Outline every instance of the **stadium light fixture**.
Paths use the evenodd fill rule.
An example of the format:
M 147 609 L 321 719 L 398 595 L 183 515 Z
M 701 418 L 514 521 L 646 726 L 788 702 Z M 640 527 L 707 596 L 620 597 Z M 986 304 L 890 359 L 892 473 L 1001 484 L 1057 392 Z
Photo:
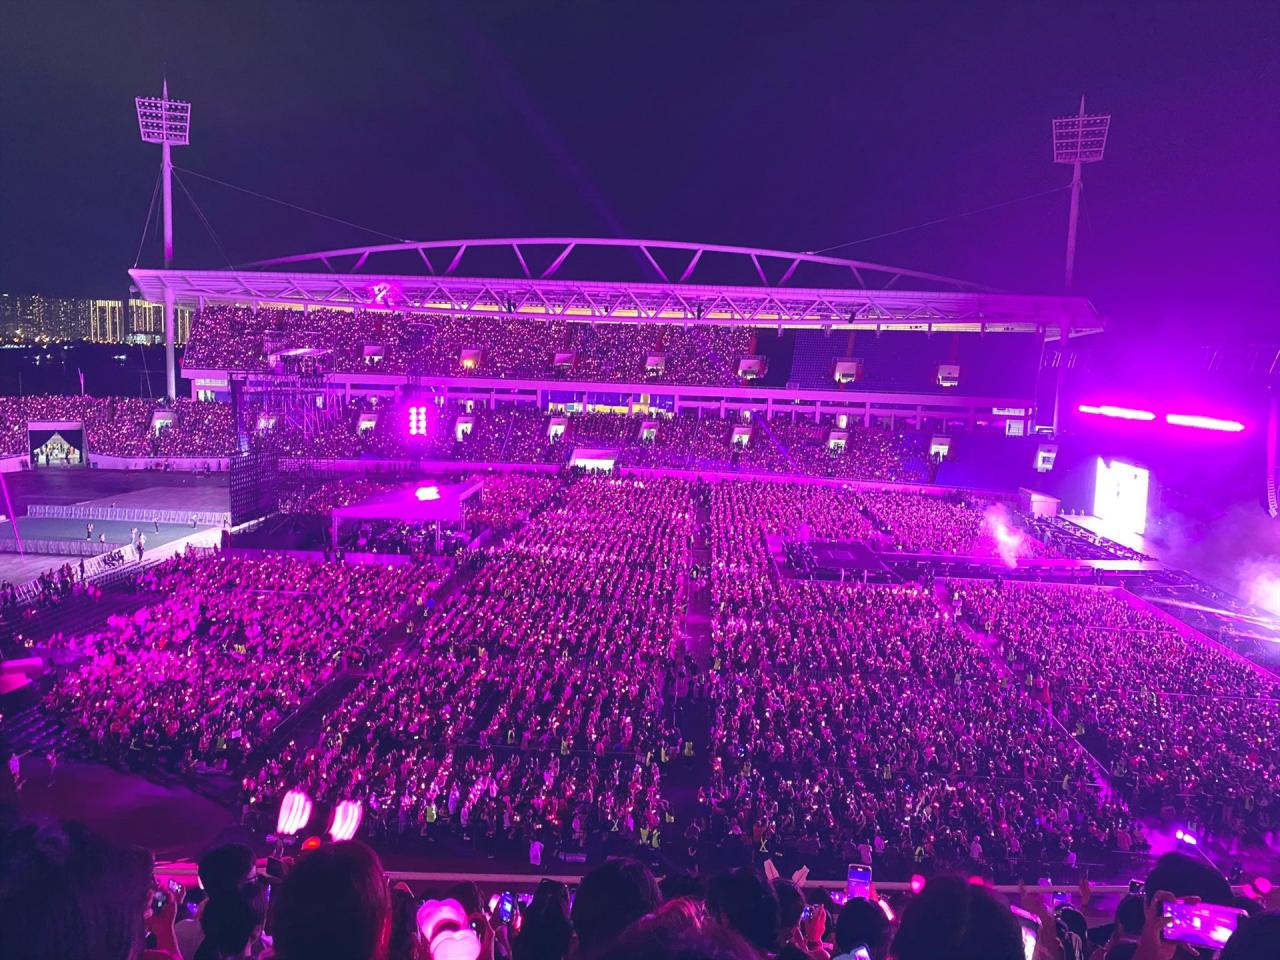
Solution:
M 1178 414 L 1171 413 L 1165 416 L 1165 420 L 1170 425 L 1233 433 L 1244 431 L 1244 424 L 1236 421 L 1196 415 Z
M 174 249 L 172 207 L 172 170 L 171 147 L 189 145 L 191 103 L 184 101 L 170 99 L 166 79 L 163 83 L 161 97 L 136 97 L 135 102 L 140 135 L 143 142 L 160 144 L 162 149 L 161 165 L 164 266 L 167 271 L 172 267 Z M 171 400 L 176 399 L 175 319 L 174 296 L 171 287 L 166 283 L 164 306 L 167 396 Z
M 1072 116 L 1056 118 L 1052 122 L 1054 163 L 1071 165 L 1073 169 L 1066 255 L 1065 286 L 1068 293 L 1073 286 L 1079 203 L 1082 186 L 1082 164 L 1101 161 L 1104 156 L 1111 118 L 1109 114 L 1086 114 L 1084 98 L 1082 96 L 1078 113 Z
M 1080 413 L 1120 419 L 1143 421 L 1151 421 L 1155 420 L 1155 414 L 1150 411 L 1122 407 L 1111 405 L 1100 405 L 1080 404 L 1077 409 Z

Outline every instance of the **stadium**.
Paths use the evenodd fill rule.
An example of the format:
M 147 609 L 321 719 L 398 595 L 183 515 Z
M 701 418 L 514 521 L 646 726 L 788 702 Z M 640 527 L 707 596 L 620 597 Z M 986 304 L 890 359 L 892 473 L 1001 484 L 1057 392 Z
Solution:
M 164 307 L 166 396 L 0 396 L 0 752 L 5 752 L 0 907 L 44 836 L 19 817 L 56 817 L 72 850 L 82 821 L 114 843 L 156 851 L 154 916 L 183 903 L 211 945 L 226 903 L 242 899 L 288 960 L 306 938 L 290 925 L 308 869 L 370 873 L 389 914 L 400 882 L 415 958 L 699 956 L 911 959 L 909 936 L 933 897 L 992 899 L 1032 886 L 1016 947 L 1081 957 L 1100 912 L 1117 917 L 1102 950 L 1158 921 L 1159 899 L 1201 895 L 1174 875 L 1189 870 L 1231 917 L 1264 911 L 1280 868 L 1280 576 L 1261 566 L 1226 583 L 1185 527 L 1212 496 L 1253 498 L 1266 524 L 1277 515 L 1275 355 L 1160 362 L 1122 382 L 1105 373 L 1110 319 L 1078 292 L 1028 293 L 822 252 L 620 237 L 532 236 L 382 243 L 270 257 L 231 267 L 173 262 L 169 146 L 186 146 L 191 107 L 167 90 L 136 105 L 143 141 L 163 145 L 164 263 L 130 268 L 131 296 Z M 259 886 L 213 884 L 218 852 L 258 864 Z M 1075 148 L 1101 157 L 1107 124 L 1080 107 Z M 875 905 L 876 938 L 839 933 L 862 900 Z M 629 917 L 605 936 L 584 919 L 594 898 Z M 529 946 L 549 908 L 563 928 L 564 947 Z M 724 924 L 742 941 L 671 945 L 680 938 Z M 177 312 L 190 313 L 190 340 L 174 342 Z M 146 943 L 176 960 L 168 929 Z

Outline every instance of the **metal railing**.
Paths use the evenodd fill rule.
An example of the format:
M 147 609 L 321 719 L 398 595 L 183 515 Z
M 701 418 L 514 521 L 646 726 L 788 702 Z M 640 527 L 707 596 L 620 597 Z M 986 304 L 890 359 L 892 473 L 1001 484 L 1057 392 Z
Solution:
M 230 524 L 230 511 L 159 510 L 135 507 L 105 507 L 76 504 L 36 504 L 29 507 L 27 516 L 33 518 L 107 520 L 142 523 L 158 522 L 173 524 L 189 524 L 193 522 L 198 525 L 215 526 Z

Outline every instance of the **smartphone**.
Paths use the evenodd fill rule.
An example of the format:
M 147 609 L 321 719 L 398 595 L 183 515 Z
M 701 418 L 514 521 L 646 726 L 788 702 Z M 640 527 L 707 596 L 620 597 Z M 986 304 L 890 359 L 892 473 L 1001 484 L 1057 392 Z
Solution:
M 1032 960 L 1035 953 L 1039 929 L 1039 922 L 1034 915 L 1014 905 L 1010 908 L 1020 926 L 1024 957 L 1024 960 Z
M 1055 908 L 1069 902 L 1070 896 L 1065 892 L 1061 891 L 1057 891 L 1049 894 L 1048 898 L 1051 908 Z M 1049 877 L 1045 876 L 1037 878 L 1037 885 L 1042 888 L 1048 888 L 1052 886 L 1052 882 Z
M 151 900 L 151 909 L 153 913 L 158 913 L 164 909 L 168 896 L 164 890 L 159 888 L 152 889 Z
M 872 869 L 869 865 L 857 864 L 850 864 L 848 868 L 846 890 L 847 897 L 854 898 L 870 899 L 871 895 Z
M 1145 883 L 1141 880 L 1131 879 L 1128 883 L 1128 891 L 1130 895 L 1143 895 L 1145 887 Z
M 1217 950 L 1221 949 L 1235 931 L 1240 918 L 1244 915 L 1245 910 L 1208 903 L 1198 902 L 1189 903 L 1184 900 L 1174 900 L 1163 903 L 1163 916 L 1170 920 L 1164 931 L 1164 940 Z
M 858 945 L 852 953 L 853 960 L 872 960 L 872 959 L 869 949 L 864 945 Z
M 813 916 L 814 908 L 812 905 L 806 905 L 802 910 L 801 917 L 801 921 L 808 921 Z
M 510 891 L 504 891 L 498 896 L 496 910 L 496 915 L 502 924 L 511 924 L 514 920 L 516 908 L 516 900 L 514 894 Z
M 186 887 L 180 882 L 173 879 L 167 879 L 166 884 L 167 889 L 177 902 L 181 903 L 186 898 Z

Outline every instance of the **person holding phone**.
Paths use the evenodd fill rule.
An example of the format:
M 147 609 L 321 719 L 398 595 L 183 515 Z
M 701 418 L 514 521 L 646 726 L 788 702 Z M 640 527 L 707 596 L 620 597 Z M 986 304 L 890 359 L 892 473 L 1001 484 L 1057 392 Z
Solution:
M 892 926 L 879 906 L 867 899 L 855 898 L 847 901 L 841 909 L 835 925 L 835 945 L 837 953 L 833 960 L 883 960 L 887 957 Z

